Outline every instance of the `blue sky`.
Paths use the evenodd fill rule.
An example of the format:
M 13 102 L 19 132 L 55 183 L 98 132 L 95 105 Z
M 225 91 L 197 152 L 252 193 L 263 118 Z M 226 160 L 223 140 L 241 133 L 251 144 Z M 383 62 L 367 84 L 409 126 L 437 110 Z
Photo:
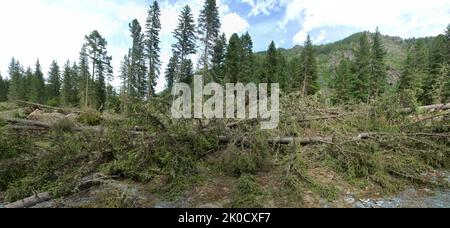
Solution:
M 249 32 L 253 38 L 255 51 L 265 50 L 273 39 L 279 47 L 290 48 L 303 42 L 309 33 L 316 45 L 339 40 L 353 33 L 365 30 L 373 31 L 378 25 L 383 34 L 399 36 L 404 38 L 440 35 L 450 21 L 450 1 L 446 0 L 338 0 L 218 0 L 223 25 L 222 29 L 228 37 L 235 33 Z M 38 57 L 47 72 L 51 60 L 56 59 L 62 66 L 68 59 L 72 61 L 77 59 L 84 35 L 95 29 L 105 36 L 109 44 L 108 51 L 113 57 L 113 66 L 117 77 L 120 62 L 131 44 L 127 23 L 136 18 L 144 25 L 146 12 L 151 0 L 1 0 L 0 5 L 0 70 L 2 76 L 7 76 L 7 67 L 11 57 L 15 56 L 25 66 L 33 66 Z M 174 41 L 171 34 L 177 23 L 177 19 L 180 9 L 187 4 L 191 5 L 196 18 L 205 0 L 159 0 L 162 10 L 162 72 L 170 56 L 171 45 Z M 165 84 L 163 74 L 158 82 L 158 90 L 164 89 Z M 119 85 L 120 81 L 116 78 L 112 84 Z

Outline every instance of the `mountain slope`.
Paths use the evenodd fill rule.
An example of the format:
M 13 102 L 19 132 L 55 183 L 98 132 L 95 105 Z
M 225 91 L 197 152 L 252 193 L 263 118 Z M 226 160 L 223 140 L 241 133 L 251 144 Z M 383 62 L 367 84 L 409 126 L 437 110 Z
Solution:
M 363 32 L 358 32 L 342 40 L 327 44 L 321 45 L 316 45 L 316 50 L 319 72 L 320 82 L 323 86 L 328 83 L 330 73 L 343 57 L 354 58 L 353 51 L 358 47 L 359 39 Z M 419 39 L 424 40 L 426 44 L 430 45 L 434 37 L 413 39 L 403 39 L 399 37 L 383 36 L 382 39 L 383 45 L 387 53 L 386 60 L 390 81 L 393 82 L 397 81 L 400 74 L 410 46 Z M 287 57 L 288 61 L 292 61 L 296 57 L 300 56 L 302 50 L 302 46 L 296 46 L 290 49 L 280 49 L 281 52 Z M 369 39 L 371 43 L 374 34 L 369 32 Z M 259 52 L 258 55 L 265 55 L 265 52 Z

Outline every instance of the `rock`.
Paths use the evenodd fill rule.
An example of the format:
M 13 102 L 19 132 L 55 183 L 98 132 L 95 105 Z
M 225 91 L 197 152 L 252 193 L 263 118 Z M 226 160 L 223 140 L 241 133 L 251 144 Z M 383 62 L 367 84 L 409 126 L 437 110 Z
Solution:
M 355 203 L 355 199 L 352 197 L 346 197 L 345 201 L 347 204 L 351 204 L 350 205 Z
M 223 208 L 223 206 L 219 204 L 213 203 L 206 203 L 208 204 L 201 205 L 197 208 L 204 209 L 218 209 Z
M 35 111 L 28 115 L 27 120 L 36 121 L 42 122 L 48 124 L 54 124 L 61 120 L 65 118 L 65 115 L 64 115 L 60 113 L 46 113 L 43 111 L 39 110 L 35 110 Z

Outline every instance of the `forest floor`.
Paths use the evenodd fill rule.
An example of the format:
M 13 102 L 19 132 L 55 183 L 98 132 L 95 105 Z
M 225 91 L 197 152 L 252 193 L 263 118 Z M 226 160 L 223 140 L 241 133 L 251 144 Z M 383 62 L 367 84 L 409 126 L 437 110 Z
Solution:
M 39 192 L 50 192 L 52 200 L 34 205 L 34 207 L 90 207 L 199 208 L 260 207 L 289 208 L 293 207 L 312 208 L 320 207 L 347 208 L 450 207 L 450 159 L 449 114 L 446 110 L 418 111 L 406 114 L 391 102 L 379 103 L 369 106 L 342 106 L 334 107 L 323 105 L 321 101 L 296 99 L 295 94 L 284 97 L 280 126 L 277 130 L 266 132 L 259 130 L 259 125 L 253 121 L 214 121 L 206 122 L 190 121 L 174 122 L 161 110 L 168 109 L 159 105 L 143 105 L 134 109 L 139 116 L 124 118 L 115 114 L 98 114 L 91 111 L 84 113 L 79 110 L 49 110 L 35 106 L 4 103 L 0 106 L 0 149 L 4 150 L 0 157 L 0 206 L 22 199 Z M 230 138 L 226 143 L 220 141 L 218 136 Z M 284 143 L 283 137 L 297 143 Z

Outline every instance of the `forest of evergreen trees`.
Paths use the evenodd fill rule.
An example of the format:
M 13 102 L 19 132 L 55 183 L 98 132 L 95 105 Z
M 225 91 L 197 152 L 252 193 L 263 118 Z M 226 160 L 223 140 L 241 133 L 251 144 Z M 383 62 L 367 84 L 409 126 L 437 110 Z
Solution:
M 234 34 L 228 39 L 222 33 L 218 7 L 215 0 L 207 0 L 196 23 L 190 6 L 186 5 L 180 13 L 177 27 L 173 33 L 176 42 L 172 47 L 172 55 L 165 71 L 161 72 L 160 47 L 161 13 L 157 0 L 149 8 L 144 28 L 135 18 L 129 25 L 132 43 L 128 53 L 123 59 L 120 70 L 121 88 L 115 88 L 110 85 L 113 78 L 113 72 L 111 64 L 112 57 L 107 53 L 107 42 L 98 31 L 94 31 L 86 36 L 77 61 L 68 61 L 61 67 L 56 61 L 52 62 L 46 80 L 38 59 L 33 67 L 25 67 L 13 57 L 8 68 L 9 77 L 0 74 L 0 101 L 22 100 L 55 106 L 89 108 L 127 113 L 130 104 L 140 101 L 151 100 L 155 93 L 157 79 L 164 73 L 168 89 L 178 82 L 185 82 L 189 83 L 194 74 L 202 74 L 206 80 L 221 83 L 253 82 L 280 83 L 283 92 L 297 91 L 304 96 L 315 94 L 322 89 L 330 90 L 332 95 L 331 99 L 335 104 L 368 102 L 387 92 L 396 92 L 404 107 L 413 107 L 422 104 L 440 103 L 450 101 L 450 24 L 444 35 L 440 35 L 428 42 L 418 39 L 412 42 L 398 82 L 389 84 L 386 62 L 386 52 L 378 28 L 375 34 L 363 33 L 360 38 L 358 46 L 353 52 L 352 57 L 342 56 L 336 66 L 332 66 L 331 79 L 326 88 L 320 88 L 319 77 L 315 48 L 309 36 L 301 50 L 301 54 L 289 60 L 272 42 L 264 54 L 253 53 L 253 40 L 248 32 L 242 35 Z M 192 61 L 194 54 L 199 56 L 198 64 Z

